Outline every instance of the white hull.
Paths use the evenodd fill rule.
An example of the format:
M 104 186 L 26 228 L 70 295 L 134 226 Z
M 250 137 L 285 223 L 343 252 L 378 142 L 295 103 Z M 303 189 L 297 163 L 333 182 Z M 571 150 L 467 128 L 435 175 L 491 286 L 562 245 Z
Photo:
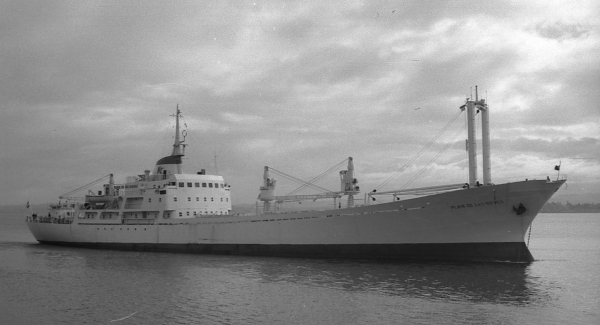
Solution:
M 520 182 L 471 188 L 394 202 L 344 209 L 244 216 L 218 215 L 176 219 L 155 219 L 152 224 L 123 224 L 118 220 L 75 220 L 70 224 L 27 222 L 29 228 L 38 242 L 75 246 L 149 250 L 172 250 L 207 253 L 295 256 L 313 256 L 400 259 L 406 258 L 528 261 L 532 258 L 524 243 L 527 229 L 543 205 L 564 182 L 526 181 Z M 527 210 L 519 214 L 512 208 L 522 204 Z

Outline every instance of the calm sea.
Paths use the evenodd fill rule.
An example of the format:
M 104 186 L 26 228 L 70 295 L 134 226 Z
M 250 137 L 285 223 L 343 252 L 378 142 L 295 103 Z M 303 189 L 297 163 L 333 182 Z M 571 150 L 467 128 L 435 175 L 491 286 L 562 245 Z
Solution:
M 0 215 L 0 324 L 445 324 L 600 324 L 600 214 L 540 214 L 534 223 L 530 239 L 530 249 L 537 260 L 529 265 L 502 263 L 410 263 L 196 255 L 98 250 L 56 247 L 37 244 L 27 230 L 22 216 Z

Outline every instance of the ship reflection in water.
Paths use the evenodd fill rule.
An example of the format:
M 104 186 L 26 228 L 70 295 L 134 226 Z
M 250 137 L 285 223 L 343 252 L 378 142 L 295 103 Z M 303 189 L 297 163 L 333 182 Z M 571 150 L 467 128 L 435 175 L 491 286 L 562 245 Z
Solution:
M 543 302 L 550 298 L 548 284 L 542 283 L 528 276 L 529 265 L 521 263 L 437 263 L 433 262 L 395 263 L 311 260 L 310 262 L 299 260 L 275 259 L 260 261 L 253 273 L 264 282 L 287 282 L 297 284 L 343 290 L 351 292 L 367 292 L 410 298 L 432 299 L 446 302 L 453 301 L 469 301 L 523 305 Z
M 16 270 L 15 276 L 26 269 L 30 276 L 17 278 L 9 284 L 8 292 L 23 293 L 11 298 L 28 302 L 28 312 L 12 319 L 16 321 L 25 315 L 28 321 L 42 321 L 52 314 L 54 320 L 64 319 L 66 324 L 75 324 L 81 321 L 106 322 L 133 314 L 129 320 L 138 323 L 217 323 L 356 324 L 392 323 L 399 319 L 413 323 L 427 321 L 439 322 L 448 317 L 462 323 L 496 322 L 504 319 L 506 312 L 522 306 L 534 306 L 548 311 L 557 290 L 551 282 L 529 275 L 532 264 L 504 263 L 409 263 L 336 260 L 225 256 L 89 250 L 40 245 L 26 245 L 27 254 L 12 258 L 24 269 Z M 37 298 L 50 296 L 56 298 L 45 302 Z

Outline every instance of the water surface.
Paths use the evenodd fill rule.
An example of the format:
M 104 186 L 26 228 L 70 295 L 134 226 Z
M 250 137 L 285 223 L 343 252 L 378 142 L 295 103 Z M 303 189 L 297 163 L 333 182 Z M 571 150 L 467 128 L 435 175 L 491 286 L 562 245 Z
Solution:
M 21 216 L 0 215 L 0 324 L 401 324 L 459 323 L 464 324 L 600 324 L 600 277 L 600 214 L 541 214 L 533 224 L 529 247 L 536 260 L 530 264 L 504 263 L 414 263 L 251 257 L 115 251 L 57 247 L 37 244 L 28 232 Z

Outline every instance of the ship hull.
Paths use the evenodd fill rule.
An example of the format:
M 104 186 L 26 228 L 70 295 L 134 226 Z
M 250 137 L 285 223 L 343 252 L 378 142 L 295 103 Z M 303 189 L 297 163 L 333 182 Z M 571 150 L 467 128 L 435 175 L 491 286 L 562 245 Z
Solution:
M 157 220 L 154 224 L 138 225 L 81 221 L 68 224 L 28 222 L 28 226 L 36 239 L 42 243 L 83 247 L 134 250 L 246 255 L 310 257 L 376 259 L 468 260 L 527 262 L 534 260 L 524 241 L 527 229 L 543 205 L 564 182 L 530 181 L 487 186 L 443 193 L 405 200 L 360 207 L 325 211 L 311 211 L 250 216 L 216 216 L 185 219 Z

